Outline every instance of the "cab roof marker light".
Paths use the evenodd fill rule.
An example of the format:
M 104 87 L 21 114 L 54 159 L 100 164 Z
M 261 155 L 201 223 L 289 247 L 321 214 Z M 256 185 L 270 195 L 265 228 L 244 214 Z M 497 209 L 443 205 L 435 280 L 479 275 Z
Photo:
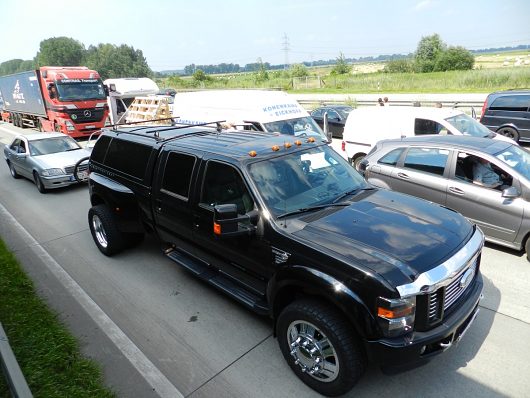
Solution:
M 313 143 L 315 142 L 315 138 L 314 137 L 310 137 L 306 140 L 308 141 L 306 142 Z
M 272 146 L 271 150 L 272 148 L 272 152 L 273 151 L 275 152 L 280 150 L 280 146 L 276 145 Z
M 300 146 L 302 145 L 302 142 L 300 140 L 296 140 L 294 143 L 295 145 Z
M 285 141 L 284 146 L 286 149 L 291 148 L 292 144 L 290 142 L 286 142 Z
M 257 156 L 257 152 L 254 150 L 252 150 L 248 153 L 250 157 L 255 157 Z

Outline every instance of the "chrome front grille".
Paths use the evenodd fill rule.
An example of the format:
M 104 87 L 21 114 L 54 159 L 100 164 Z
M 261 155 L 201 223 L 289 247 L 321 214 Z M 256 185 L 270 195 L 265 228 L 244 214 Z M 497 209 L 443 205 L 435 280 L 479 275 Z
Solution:
M 457 276 L 453 277 L 447 285 L 430 294 L 428 301 L 428 315 L 429 323 L 432 323 L 440 319 L 440 308 L 443 302 L 443 311 L 444 313 L 451 308 L 473 283 L 476 277 L 477 271 L 477 258 L 474 258 L 467 267 L 462 270 Z
M 75 166 L 76 165 L 71 165 L 64 168 L 66 174 L 73 174 Z M 78 166 L 78 171 L 87 171 L 88 169 L 88 163 L 85 163 Z

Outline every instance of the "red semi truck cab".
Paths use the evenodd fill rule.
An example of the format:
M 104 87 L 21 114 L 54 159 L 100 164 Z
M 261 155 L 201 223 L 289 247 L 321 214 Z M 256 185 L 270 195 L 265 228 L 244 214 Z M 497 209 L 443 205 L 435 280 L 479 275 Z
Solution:
M 91 70 L 86 67 L 40 67 L 37 72 L 47 116 L 38 118 L 43 131 L 59 131 L 76 138 L 87 136 L 103 127 L 108 116 L 107 94 L 103 83 L 97 71 Z

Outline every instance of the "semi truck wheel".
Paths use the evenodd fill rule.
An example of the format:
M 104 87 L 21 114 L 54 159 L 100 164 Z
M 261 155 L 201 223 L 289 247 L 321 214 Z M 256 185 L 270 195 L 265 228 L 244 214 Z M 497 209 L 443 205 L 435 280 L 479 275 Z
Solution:
M 95 243 L 99 250 L 106 256 L 111 256 L 123 250 L 126 245 L 126 239 L 122 232 L 119 230 L 113 214 L 109 208 L 105 205 L 96 205 L 91 208 L 88 213 L 88 220 L 91 233 Z
M 284 357 L 295 374 L 307 385 L 321 394 L 328 396 L 336 396 L 344 394 L 354 386 L 364 372 L 366 365 L 365 355 L 351 326 L 338 311 L 331 306 L 319 302 L 315 300 L 294 301 L 284 309 L 278 318 L 277 325 L 277 334 L 281 351 Z

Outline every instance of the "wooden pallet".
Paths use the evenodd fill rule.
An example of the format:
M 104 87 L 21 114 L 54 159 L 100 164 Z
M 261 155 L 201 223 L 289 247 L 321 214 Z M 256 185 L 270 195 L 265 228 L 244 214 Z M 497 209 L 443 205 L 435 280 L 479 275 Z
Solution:
M 154 124 L 162 124 L 166 125 L 170 123 L 171 114 L 169 109 L 168 98 L 166 97 L 149 96 L 145 97 L 136 97 L 128 108 L 126 118 L 127 123 L 135 122 L 136 123 L 145 125 Z M 167 120 L 158 120 L 160 119 L 169 119 Z

